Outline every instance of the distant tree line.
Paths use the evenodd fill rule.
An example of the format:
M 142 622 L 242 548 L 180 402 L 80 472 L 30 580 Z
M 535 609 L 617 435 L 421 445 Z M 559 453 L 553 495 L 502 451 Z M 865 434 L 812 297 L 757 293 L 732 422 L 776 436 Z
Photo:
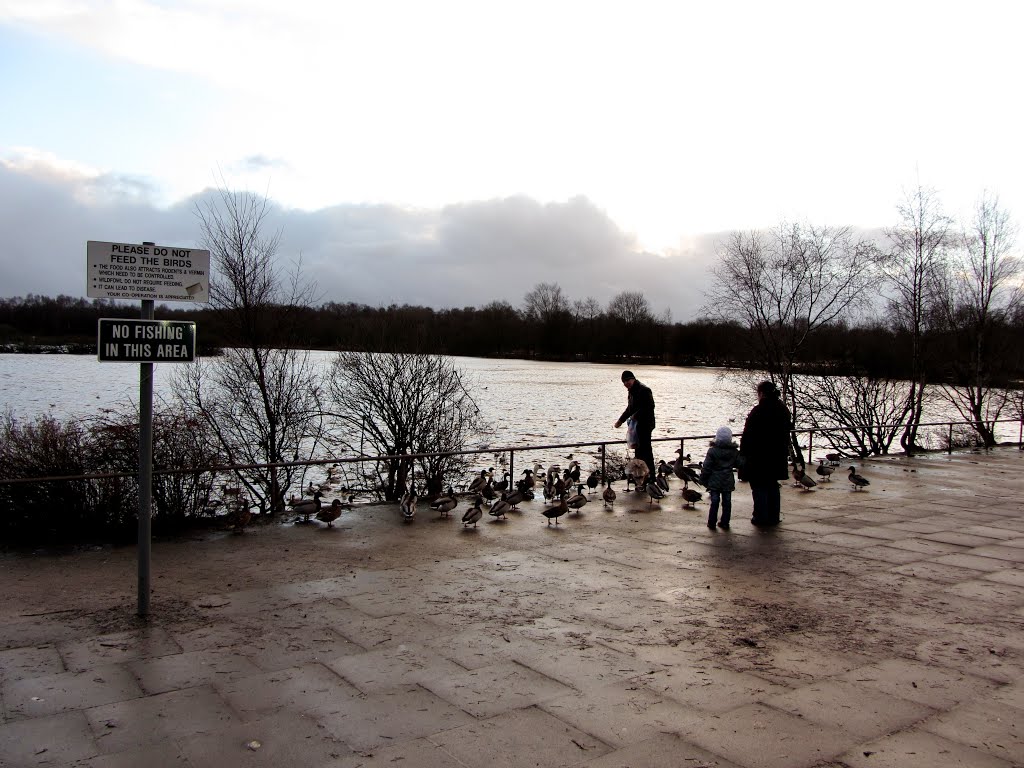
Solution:
M 621 293 L 604 308 L 595 300 L 568 301 L 557 284 L 541 283 L 528 294 L 521 308 L 500 300 L 478 307 L 439 309 L 407 305 L 376 307 L 354 303 L 327 302 L 320 305 L 261 308 L 261 319 L 273 328 L 286 315 L 290 325 L 301 327 L 301 344 L 308 349 L 339 350 L 385 349 L 458 356 L 539 359 L 590 362 L 632 361 L 668 365 L 765 368 L 759 329 L 746 324 L 746 318 L 728 319 L 717 315 L 681 323 L 653 316 L 642 293 Z M 828 371 L 866 372 L 892 378 L 911 378 L 921 356 L 913 352 L 920 340 L 910 330 L 879 317 L 853 322 L 841 317 L 813 328 L 792 360 L 794 369 L 806 373 Z M 98 318 L 138 318 L 139 308 L 122 302 L 33 295 L 0 300 L 0 343 L 9 351 L 31 350 L 34 345 L 70 345 L 73 352 L 94 353 Z M 994 378 L 1009 385 L 1024 378 L 1024 314 L 1018 309 L 991 322 L 992 343 L 1002 351 Z M 200 354 L 212 354 L 232 344 L 232 332 L 221 313 L 205 307 L 159 305 L 155 314 L 158 319 L 195 321 L 197 325 Z M 927 349 L 934 381 L 954 379 L 959 375 L 964 352 L 953 352 L 970 343 L 956 328 L 935 328 L 929 330 Z M 792 319 L 792 330 L 802 327 L 798 319 Z

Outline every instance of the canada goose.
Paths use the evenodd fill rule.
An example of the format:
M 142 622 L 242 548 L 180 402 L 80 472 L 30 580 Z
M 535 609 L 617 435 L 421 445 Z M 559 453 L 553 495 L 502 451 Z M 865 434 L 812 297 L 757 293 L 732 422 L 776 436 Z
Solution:
M 496 492 L 502 492 L 508 490 L 509 486 L 509 471 L 504 471 L 502 480 L 493 483 L 493 487 Z
M 508 493 L 503 493 L 501 497 L 493 503 L 488 511 L 488 514 L 499 519 L 507 519 L 506 512 L 511 509 L 511 505 L 508 500 Z
M 564 498 L 559 500 L 556 504 L 544 510 L 542 513 L 548 520 L 548 526 L 551 525 L 552 518 L 557 526 L 558 522 L 558 518 L 566 513 L 568 509 Z
M 567 475 L 571 480 L 571 484 L 567 482 L 567 485 L 576 485 L 580 483 L 581 471 L 578 462 L 574 460 L 572 460 L 567 470 Z
M 819 463 L 815 471 L 823 480 L 830 481 L 831 479 L 831 475 L 834 471 L 835 467 L 824 463 L 824 459 L 819 459 Z
M 472 493 L 479 493 L 487 483 L 487 470 L 482 470 L 479 476 L 473 479 L 467 488 L 467 492 Z
M 584 485 L 578 484 L 576 494 L 568 498 L 565 502 L 567 507 L 576 510 L 579 514 L 579 510 L 588 502 L 588 497 L 582 493 Z
M 322 495 L 319 490 L 314 489 L 312 500 L 303 500 L 291 505 L 293 512 L 303 517 L 302 522 L 308 522 L 311 515 L 317 514 L 321 508 L 321 499 Z
M 602 495 L 605 506 L 613 503 L 616 498 L 616 493 L 612 487 L 612 481 L 608 480 Z
M 316 514 L 316 519 L 327 524 L 328 527 L 333 527 L 333 522 L 341 516 L 343 506 L 341 500 L 336 498 L 332 502 L 330 506 L 320 509 Z
M 454 495 L 448 495 L 439 497 L 429 504 L 431 508 L 440 512 L 439 518 L 447 518 L 452 510 L 456 507 L 458 502 Z
M 848 480 L 854 485 L 854 490 L 858 490 L 869 485 L 870 484 L 868 480 L 859 474 L 857 474 L 854 465 L 849 468 Z
M 416 492 L 412 491 L 403 496 L 400 503 L 400 508 L 404 522 L 411 522 L 415 519 L 418 498 Z
M 472 524 L 475 528 L 477 523 L 482 517 L 482 511 L 483 497 L 478 494 L 475 498 L 472 506 L 463 515 L 462 520 L 464 527 Z

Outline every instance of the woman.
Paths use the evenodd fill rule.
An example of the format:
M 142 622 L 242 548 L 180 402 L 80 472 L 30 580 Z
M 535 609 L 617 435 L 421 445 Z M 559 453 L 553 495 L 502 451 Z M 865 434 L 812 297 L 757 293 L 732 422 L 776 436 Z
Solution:
M 780 523 L 781 504 L 779 480 L 787 479 L 791 418 L 788 408 L 782 403 L 779 390 L 772 381 L 763 381 L 757 387 L 758 404 L 748 414 L 741 438 L 739 477 L 750 484 L 753 502 L 752 524 L 756 526 L 774 526 Z

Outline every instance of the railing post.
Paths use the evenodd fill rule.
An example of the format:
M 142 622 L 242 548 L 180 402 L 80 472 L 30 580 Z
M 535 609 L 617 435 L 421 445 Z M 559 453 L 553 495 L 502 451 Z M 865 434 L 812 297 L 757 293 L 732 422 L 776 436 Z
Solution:
M 510 449 L 509 452 L 509 470 L 510 474 L 509 481 L 509 486 L 506 490 L 510 492 L 514 489 L 515 485 L 514 472 L 514 450 Z
M 953 424 L 951 421 L 948 426 L 948 435 L 947 454 L 951 454 L 953 450 Z
M 807 463 L 808 465 L 813 464 L 813 439 L 814 429 L 812 428 L 808 431 L 809 439 L 808 450 Z

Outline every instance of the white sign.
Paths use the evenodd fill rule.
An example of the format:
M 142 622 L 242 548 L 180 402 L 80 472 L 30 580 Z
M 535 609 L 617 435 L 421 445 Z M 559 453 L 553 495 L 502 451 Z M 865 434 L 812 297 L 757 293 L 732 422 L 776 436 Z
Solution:
M 122 299 L 138 299 L 160 301 L 178 301 L 205 303 L 209 301 L 210 252 L 206 250 L 168 246 L 87 241 L 87 296 L 91 298 Z

